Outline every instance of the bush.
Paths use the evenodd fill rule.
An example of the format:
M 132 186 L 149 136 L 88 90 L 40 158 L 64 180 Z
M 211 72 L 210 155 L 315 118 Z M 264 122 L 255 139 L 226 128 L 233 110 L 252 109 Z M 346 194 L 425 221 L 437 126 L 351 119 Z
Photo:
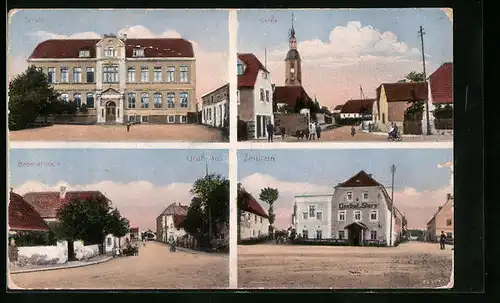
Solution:
M 267 235 L 263 235 L 261 236 L 248 238 L 246 239 L 239 240 L 238 244 L 243 245 L 247 245 L 258 244 L 263 243 L 269 240 L 269 238 Z
M 19 231 L 12 237 L 15 241 L 16 246 L 52 246 L 57 244 L 57 241 L 52 231 Z
M 86 104 L 82 104 L 80 108 L 79 107 L 79 112 L 83 114 L 87 114 L 88 112 L 88 108 Z
M 349 244 L 347 240 L 333 239 L 318 240 L 314 239 L 308 239 L 298 238 L 294 240 L 293 239 L 292 244 L 301 245 L 306 245 L 327 246 L 348 246 Z

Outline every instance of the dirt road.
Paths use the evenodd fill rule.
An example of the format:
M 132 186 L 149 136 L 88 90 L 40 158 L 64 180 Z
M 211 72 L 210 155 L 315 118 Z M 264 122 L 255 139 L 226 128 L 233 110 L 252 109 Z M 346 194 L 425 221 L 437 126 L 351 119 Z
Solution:
M 26 273 L 11 274 L 11 279 L 18 287 L 32 289 L 151 289 L 162 289 L 225 288 L 229 287 L 228 257 L 223 255 L 215 255 L 204 253 L 193 254 L 180 251 L 170 252 L 167 245 L 149 241 L 146 246 L 141 248 L 138 256 L 116 258 L 104 263 L 84 267 Z
M 439 250 L 438 244 L 418 243 L 406 243 L 394 248 L 313 246 L 281 245 L 266 244 L 262 245 L 250 245 L 238 246 L 238 284 L 240 288 L 391 288 L 434 288 L 447 285 L 450 280 L 452 261 L 452 251 L 450 247 L 445 250 Z
M 45 127 L 9 132 L 9 139 L 15 141 L 37 141 L 41 140 L 46 141 L 173 141 L 196 142 L 221 142 L 223 139 L 218 130 L 200 125 L 188 124 L 179 125 L 139 124 L 131 127 L 129 133 L 124 125 L 56 125 Z

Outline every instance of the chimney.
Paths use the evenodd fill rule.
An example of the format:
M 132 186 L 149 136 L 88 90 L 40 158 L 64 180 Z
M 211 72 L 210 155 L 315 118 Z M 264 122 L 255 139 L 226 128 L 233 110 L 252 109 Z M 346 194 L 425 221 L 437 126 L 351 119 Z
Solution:
M 61 186 L 60 189 L 60 199 L 64 199 L 66 195 L 66 186 Z

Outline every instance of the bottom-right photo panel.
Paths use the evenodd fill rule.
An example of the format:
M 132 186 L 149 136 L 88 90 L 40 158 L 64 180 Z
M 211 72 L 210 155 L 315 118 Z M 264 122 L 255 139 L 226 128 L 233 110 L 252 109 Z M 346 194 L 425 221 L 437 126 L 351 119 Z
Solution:
M 454 207 L 453 184 L 453 150 L 449 148 L 411 149 L 324 149 L 238 150 L 238 287 L 254 289 L 292 288 L 349 289 L 382 289 L 453 288 Z

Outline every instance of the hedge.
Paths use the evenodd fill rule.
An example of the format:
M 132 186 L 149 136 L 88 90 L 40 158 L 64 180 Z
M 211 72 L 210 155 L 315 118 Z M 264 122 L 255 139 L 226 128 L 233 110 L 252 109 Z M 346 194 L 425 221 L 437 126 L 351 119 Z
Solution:
M 247 245 L 258 244 L 263 243 L 269 240 L 269 237 L 266 235 L 263 236 L 253 237 L 245 239 L 240 239 L 238 242 L 238 244 L 243 245 Z

